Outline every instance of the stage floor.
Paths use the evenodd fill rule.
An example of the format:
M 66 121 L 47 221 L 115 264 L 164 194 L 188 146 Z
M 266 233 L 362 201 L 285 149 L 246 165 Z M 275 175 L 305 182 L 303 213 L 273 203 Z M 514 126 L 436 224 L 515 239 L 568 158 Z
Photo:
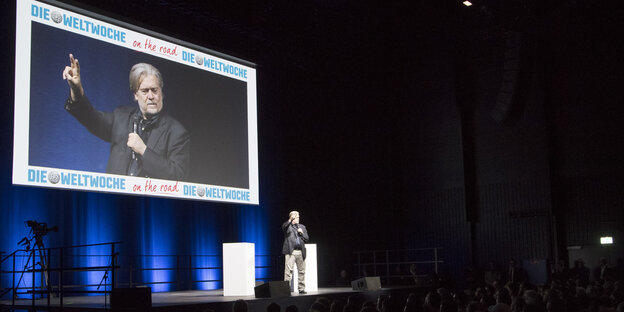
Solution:
M 152 293 L 152 307 L 149 311 L 217 311 L 231 311 L 233 302 L 239 299 L 244 299 L 247 303 L 250 311 L 266 311 L 266 306 L 273 302 L 278 303 L 282 308 L 282 312 L 288 305 L 296 305 L 300 311 L 307 311 L 311 304 L 320 296 L 333 300 L 339 300 L 346 301 L 349 296 L 358 295 L 362 300 L 375 300 L 379 295 L 400 290 L 396 288 L 384 288 L 374 291 L 357 291 L 347 287 L 335 287 L 331 288 L 321 288 L 317 291 L 311 291 L 303 295 L 293 292 L 290 297 L 270 298 L 255 298 L 255 296 L 223 296 L 223 290 L 195 290 Z M 99 311 L 110 310 L 110 296 L 75 296 L 63 298 L 63 311 Z M 47 298 L 35 299 L 34 305 L 39 310 L 60 310 L 60 298 L 50 298 L 49 308 Z M 15 302 L 16 310 L 32 308 L 33 301 L 29 299 L 20 299 Z M 11 300 L 4 300 L 0 302 L 0 307 L 7 308 L 12 304 Z M 121 309 L 119 311 L 143 311 L 135 308 L 131 310 Z M 414 288 L 401 288 L 409 290 Z

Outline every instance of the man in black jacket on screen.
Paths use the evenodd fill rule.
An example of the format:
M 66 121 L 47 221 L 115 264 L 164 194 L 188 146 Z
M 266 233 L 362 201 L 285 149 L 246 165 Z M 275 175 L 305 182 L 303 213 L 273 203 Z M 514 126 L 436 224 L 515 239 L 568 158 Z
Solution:
M 67 81 L 70 88 L 70 95 L 65 104 L 65 109 L 81 123 L 87 130 L 101 139 L 111 144 L 110 152 L 106 173 L 174 180 L 184 180 L 188 175 L 190 160 L 190 136 L 186 129 L 174 118 L 162 111 L 163 107 L 163 81 L 160 71 L 150 64 L 142 63 L 135 64 L 131 69 L 129 75 L 130 89 L 138 106 L 119 106 L 112 112 L 102 112 L 94 108 L 86 96 L 82 85 L 79 61 L 70 53 L 70 65 L 65 67 L 62 78 Z

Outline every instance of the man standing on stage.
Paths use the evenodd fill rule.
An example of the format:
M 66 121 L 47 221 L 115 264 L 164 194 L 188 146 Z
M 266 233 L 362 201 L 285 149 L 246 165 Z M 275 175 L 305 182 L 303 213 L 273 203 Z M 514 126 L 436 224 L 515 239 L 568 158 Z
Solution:
M 305 265 L 306 251 L 305 244 L 309 239 L 308 233 L 306 227 L 299 223 L 300 217 L 298 211 L 291 211 L 289 214 L 289 220 L 282 224 L 282 229 L 284 233 L 283 253 L 285 256 L 285 263 L 284 280 L 290 282 L 292 279 L 292 273 L 296 262 L 298 272 L 298 288 L 299 294 L 306 294 L 305 289 Z

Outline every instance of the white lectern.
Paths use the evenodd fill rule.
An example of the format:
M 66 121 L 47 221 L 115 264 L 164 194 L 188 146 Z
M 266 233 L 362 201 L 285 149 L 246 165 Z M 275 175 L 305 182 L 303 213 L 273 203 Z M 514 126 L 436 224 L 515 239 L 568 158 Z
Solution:
M 317 259 L 317 244 L 305 244 L 306 250 L 306 258 L 305 262 L 306 266 L 305 275 L 305 288 L 306 292 L 314 291 L 318 291 L 318 282 Z M 298 277 L 298 270 L 296 264 L 293 270 L 291 285 L 291 291 L 297 291 Z
M 224 296 L 247 296 L 254 295 L 255 279 L 255 249 L 253 243 L 223 243 L 223 292 Z

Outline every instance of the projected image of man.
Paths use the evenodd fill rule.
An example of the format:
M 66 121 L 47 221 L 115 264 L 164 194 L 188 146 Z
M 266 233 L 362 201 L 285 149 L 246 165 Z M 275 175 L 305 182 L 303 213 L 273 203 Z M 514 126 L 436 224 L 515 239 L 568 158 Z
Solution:
M 289 220 L 282 224 L 282 229 L 284 233 L 283 252 L 285 256 L 285 263 L 284 280 L 289 282 L 292 280 L 292 276 L 295 264 L 296 264 L 298 271 L 298 290 L 300 294 L 305 294 L 305 263 L 306 253 L 305 242 L 309 241 L 308 231 L 304 225 L 299 223 L 300 217 L 298 211 L 291 211 L 289 214 Z
M 121 105 L 112 112 L 103 112 L 95 109 L 87 97 L 81 81 L 80 66 L 78 60 L 70 53 L 70 64 L 63 69 L 63 79 L 67 81 L 70 88 L 70 95 L 65 104 L 65 109 L 73 116 L 90 132 L 99 138 L 111 144 L 106 173 L 174 180 L 184 180 L 188 175 L 190 159 L 190 137 L 186 129 L 175 119 L 163 111 L 163 80 L 160 71 L 152 65 L 144 63 L 135 64 L 130 70 L 129 80 L 130 88 L 137 105 Z

